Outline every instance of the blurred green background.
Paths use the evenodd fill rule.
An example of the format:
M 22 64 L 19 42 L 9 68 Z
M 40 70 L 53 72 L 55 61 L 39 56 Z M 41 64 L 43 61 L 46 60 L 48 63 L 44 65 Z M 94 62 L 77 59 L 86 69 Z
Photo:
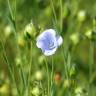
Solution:
M 64 63 L 63 65 L 64 59 L 61 52 L 63 52 L 62 47 L 59 48 L 54 56 L 54 76 L 59 74 L 61 79 L 61 81 L 59 81 L 55 78 L 61 85 L 57 86 L 55 83 L 54 96 L 69 96 L 64 94 L 66 85 L 67 87 L 73 87 L 74 91 L 77 87 L 78 88 L 80 95 L 71 95 L 74 96 L 87 96 L 88 90 L 87 86 L 88 88 L 89 80 L 92 85 L 91 87 L 92 91 L 92 95 L 89 96 L 96 96 L 96 51 L 95 53 L 96 48 L 95 44 L 96 40 L 96 0 L 8 0 L 10 1 L 6 0 L 0 0 L 0 96 L 18 96 L 16 95 L 17 93 L 13 90 L 16 90 L 12 84 L 10 78 L 9 70 L 3 55 L 5 49 L 7 56 L 9 62 L 10 62 L 15 74 L 16 81 L 17 85 L 21 84 L 18 68 L 18 66 L 22 66 L 23 71 L 26 72 L 23 74 L 26 74 L 29 69 L 30 65 L 29 63 L 30 59 L 30 55 L 31 43 L 30 43 L 32 40 L 32 70 L 31 74 L 32 79 L 30 84 L 35 82 L 34 81 L 34 74 L 39 71 L 43 73 L 45 79 L 44 80 L 45 87 L 46 83 L 46 74 L 44 74 L 46 70 L 45 69 L 45 64 L 43 59 L 45 58 L 42 53 L 36 46 L 35 42 L 36 38 L 36 36 L 46 29 L 52 28 L 56 30 L 62 36 L 64 40 L 63 44 L 64 46 L 65 54 L 70 53 L 71 55 L 71 68 L 69 73 L 73 75 L 71 79 L 77 84 L 75 86 L 72 82 L 72 86 L 67 80 L 68 84 L 64 84 L 66 83 L 66 79 L 64 79 L 65 72 L 64 69 Z M 26 31 L 25 33 L 26 28 L 30 23 L 31 22 L 33 23 L 32 28 L 34 27 L 36 31 L 29 32 L 26 36 Z M 47 57 L 47 58 L 49 65 L 49 70 L 51 70 L 51 57 Z M 89 74 L 90 66 L 92 71 L 92 73 L 89 79 Z M 90 50 L 91 46 L 93 49 L 93 54 L 94 55 L 90 54 Z M 33 89 L 33 83 L 31 87 L 30 90 Z M 15 32 L 16 31 L 17 36 L 14 36 Z M 92 67 L 89 63 L 92 61 Z M 2 48 L 2 41 L 4 46 Z M 83 90 L 81 93 L 81 89 Z M 42 96 L 44 95 L 39 95 Z

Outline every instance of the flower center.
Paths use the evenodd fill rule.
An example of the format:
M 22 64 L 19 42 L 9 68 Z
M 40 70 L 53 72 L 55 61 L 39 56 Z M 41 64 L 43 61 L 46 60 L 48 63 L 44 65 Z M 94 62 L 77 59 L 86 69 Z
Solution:
M 55 48 L 54 43 L 55 42 L 49 42 L 49 49 L 51 50 Z

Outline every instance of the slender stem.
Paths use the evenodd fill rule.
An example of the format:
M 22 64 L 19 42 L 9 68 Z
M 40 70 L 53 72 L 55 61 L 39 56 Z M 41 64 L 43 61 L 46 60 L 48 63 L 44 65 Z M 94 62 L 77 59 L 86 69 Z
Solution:
M 53 86 L 53 77 L 54 77 L 54 63 L 53 63 L 53 56 L 52 56 L 51 87 L 50 90 L 52 90 L 52 86 Z M 52 93 L 51 93 L 51 96 L 52 96 Z M 51 91 L 51 92 L 53 92 Z
M 44 92 L 44 88 L 41 80 L 40 82 L 40 86 L 42 90 L 43 88 L 42 96 L 45 96 Z
M 60 0 L 60 32 L 62 32 L 62 21 L 63 23 L 62 16 L 62 0 Z
M 16 83 L 16 82 L 14 74 L 14 70 L 12 68 L 7 56 L 5 48 L 3 43 L 0 39 L 1 43 L 1 45 L 3 49 L 3 57 L 8 67 L 8 69 L 10 73 L 10 75 L 16 87 L 18 94 L 19 96 L 20 94 L 17 84 Z
M 64 45 L 62 45 L 62 54 L 64 62 L 65 75 L 68 80 L 69 77 L 68 76 L 67 63 L 65 54 L 64 49 Z
M 50 84 L 49 73 L 48 64 L 46 58 L 45 60 L 46 68 L 48 80 L 48 86 L 47 84 L 48 88 L 48 96 L 50 96 Z
M 15 0 L 15 4 L 14 13 L 14 17 L 16 23 L 16 19 L 17 9 L 17 0 Z
M 53 14 L 54 16 L 56 26 L 57 24 L 57 18 L 55 10 L 53 3 L 53 0 L 50 0 L 50 4 L 52 8 Z
M 13 20 L 14 15 L 13 17 L 13 14 L 12 9 L 10 5 L 10 0 L 7 0 L 8 6 L 10 13 L 10 14 Z
M 20 53 L 19 50 L 20 50 L 18 45 L 17 42 L 17 37 L 18 37 L 17 33 L 16 20 L 16 12 L 17 14 L 16 10 L 17 4 L 17 0 L 15 0 L 14 4 L 15 2 L 14 14 L 13 14 L 11 6 L 9 0 L 6 1 L 8 1 L 8 5 L 11 16 L 12 20 L 11 21 L 13 25 L 14 31 L 15 42 L 16 44 L 17 52 Z M 22 69 L 20 65 L 19 69 L 17 66 L 18 70 L 20 70 L 20 74 L 19 74 L 23 83 L 24 83 L 23 86 L 24 84 L 23 89 L 25 85 L 25 81 L 23 69 Z M 18 89 L 17 89 L 17 90 L 21 91 Z M 25 91 L 24 89 L 23 92 Z M 20 54 L 19 53 L 19 55 L 20 55 Z M 13 71 L 14 73 L 14 70 Z
M 26 84 L 25 77 L 21 64 L 19 68 L 21 78 L 23 85 L 23 90 L 26 89 Z M 24 94 L 23 91 L 22 94 Z
M 31 43 L 30 54 L 30 58 L 29 67 L 28 80 L 28 91 L 30 88 L 30 82 L 31 74 L 32 62 L 32 41 Z M 29 90 L 28 92 L 28 96 L 29 96 Z
M 64 70 L 65 70 L 65 77 L 68 81 L 70 85 L 70 77 L 69 77 L 70 63 L 71 63 L 71 56 L 69 55 L 68 50 L 64 50 L 64 45 L 62 45 L 62 50 L 64 51 L 62 52 L 63 58 L 64 59 Z M 71 96 L 71 92 L 69 88 L 67 89 L 67 92 L 68 92 L 68 96 Z M 67 56 L 66 55 L 65 51 L 67 51 Z M 67 58 L 66 58 L 67 57 Z
M 92 95 L 91 90 L 92 92 L 91 87 L 92 87 L 91 83 L 90 79 L 91 81 L 92 72 L 94 61 L 94 44 L 91 40 L 90 42 L 89 53 L 89 96 L 91 96 Z

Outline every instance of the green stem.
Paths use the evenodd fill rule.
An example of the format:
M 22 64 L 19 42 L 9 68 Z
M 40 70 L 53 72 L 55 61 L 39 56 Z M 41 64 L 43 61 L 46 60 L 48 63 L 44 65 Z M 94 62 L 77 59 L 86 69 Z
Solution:
M 14 69 L 12 68 L 7 56 L 5 48 L 3 43 L 0 39 L 1 43 L 1 45 L 3 49 L 3 57 L 8 67 L 8 69 L 10 73 L 10 75 L 15 85 L 19 96 L 20 96 L 20 92 L 16 83 L 16 82 L 14 74 Z
M 28 80 L 28 89 L 26 90 L 30 90 L 30 83 L 31 75 L 32 63 L 32 41 L 31 43 L 30 54 L 30 58 L 29 67 Z M 28 92 L 28 96 L 29 96 L 29 91 L 26 92 Z
M 23 90 L 27 89 L 26 88 L 26 84 L 25 77 L 23 71 L 21 64 L 19 68 L 21 78 L 23 85 Z M 22 95 L 24 95 L 24 92 L 23 94 L 24 91 L 22 91 Z
M 48 81 L 47 87 L 48 85 L 48 96 L 50 96 L 50 83 L 49 72 L 47 60 L 45 59 L 46 68 Z
M 65 54 L 64 49 L 64 45 L 62 45 L 62 51 L 63 49 L 62 54 L 64 62 L 64 64 L 65 76 L 68 80 L 69 76 L 68 75 L 67 63 Z
M 10 0 L 7 0 L 9 11 L 12 18 L 13 20 L 14 16 L 10 5 Z
M 92 88 L 91 90 L 92 87 L 90 79 L 91 81 L 91 79 L 93 67 L 94 61 L 94 42 L 90 41 L 89 54 L 89 96 L 93 95 L 92 94 Z
M 62 16 L 62 0 L 60 0 L 60 32 L 62 32 L 62 21 L 63 23 Z
M 17 0 L 15 0 L 14 4 L 15 3 L 14 13 L 13 14 L 12 10 L 9 0 L 6 1 L 8 1 L 8 5 L 11 16 L 11 19 L 13 20 L 11 20 L 13 28 L 14 28 L 14 34 L 15 40 L 17 51 L 19 54 L 20 55 L 19 49 L 20 50 L 18 45 L 17 42 L 17 37 L 18 37 L 17 33 L 16 20 L 16 14 L 17 14 L 16 10 L 17 4 Z M 23 71 L 22 66 L 18 67 L 20 68 L 16 67 L 20 72 L 20 74 L 19 74 L 21 79 L 24 84 L 23 85 L 23 89 L 25 86 L 25 76 Z M 18 89 L 17 89 L 17 90 L 21 91 Z M 25 91 L 24 89 L 23 92 Z M 14 70 L 13 71 L 14 73 Z
M 57 18 L 55 10 L 53 3 L 53 0 L 50 0 L 50 4 L 52 8 L 53 14 L 54 16 L 56 26 L 57 24 Z
M 53 63 L 53 56 L 52 56 L 51 87 L 50 90 L 52 90 L 52 86 L 53 86 L 53 78 L 54 78 L 54 63 Z M 52 96 L 52 93 L 51 93 L 51 96 Z M 51 91 L 51 92 L 53 92 Z
M 16 19 L 17 9 L 17 0 L 15 0 L 15 4 L 14 13 L 14 17 L 16 23 Z
M 65 77 L 68 81 L 70 85 L 70 83 L 69 70 L 70 70 L 71 58 L 70 53 L 69 55 L 68 50 L 65 49 L 64 51 L 64 45 L 62 45 L 62 48 L 63 52 L 62 53 L 64 61 L 64 67 L 65 73 Z M 66 95 L 71 96 L 71 92 L 69 88 L 68 87 L 67 92 L 68 94 Z M 65 53 L 66 50 L 67 53 Z

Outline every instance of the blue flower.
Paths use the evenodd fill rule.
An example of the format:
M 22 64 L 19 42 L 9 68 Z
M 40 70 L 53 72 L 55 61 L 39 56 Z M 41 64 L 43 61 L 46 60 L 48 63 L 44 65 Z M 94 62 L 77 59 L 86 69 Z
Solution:
M 43 32 L 38 36 L 36 41 L 38 42 L 36 44 L 38 48 L 42 48 L 41 49 L 44 54 L 44 55 L 49 56 L 55 53 L 58 47 L 62 44 L 63 40 L 62 37 L 57 35 L 55 31 L 56 30 L 50 29 L 48 29 Z

